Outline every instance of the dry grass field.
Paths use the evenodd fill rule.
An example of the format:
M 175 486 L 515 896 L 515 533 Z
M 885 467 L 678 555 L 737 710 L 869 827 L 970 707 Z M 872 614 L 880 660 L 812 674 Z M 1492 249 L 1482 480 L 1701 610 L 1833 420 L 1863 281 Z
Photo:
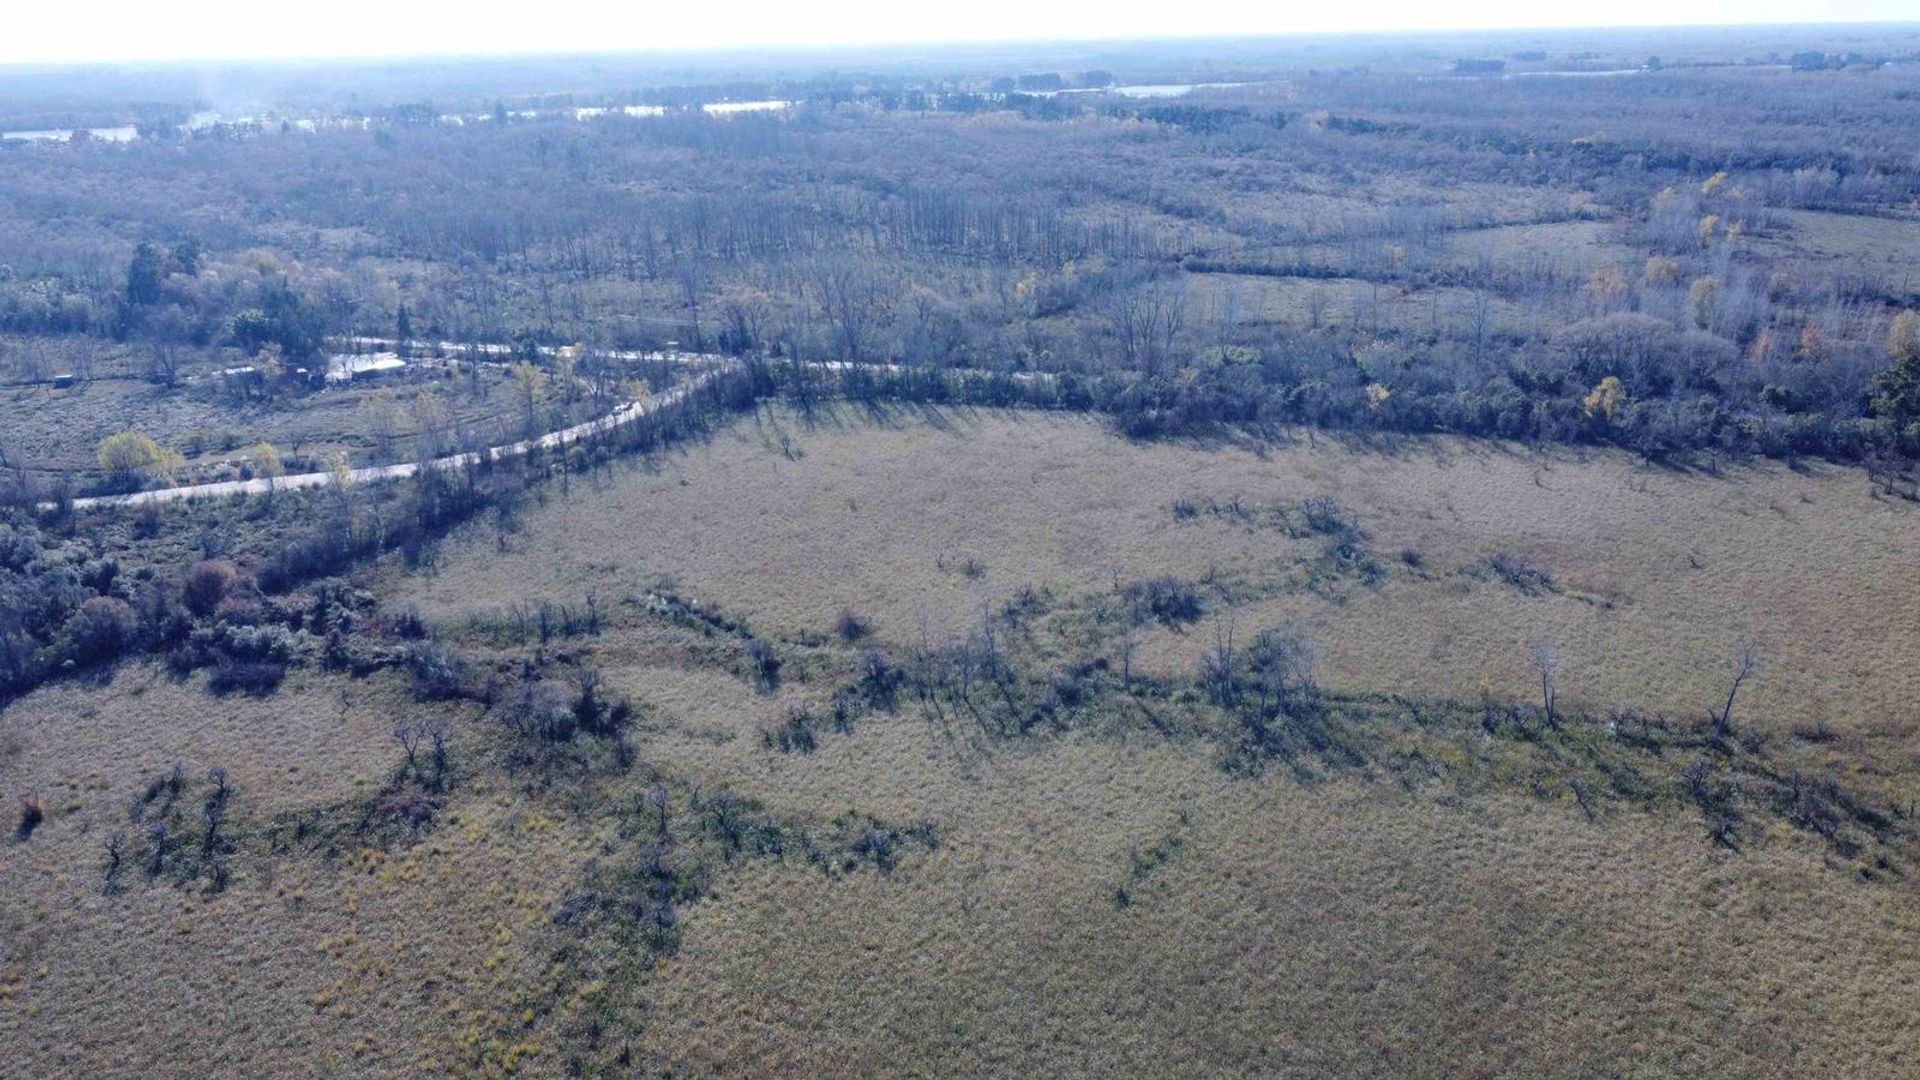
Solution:
M 1920 516 L 1911 505 L 1877 499 L 1857 469 L 1739 464 L 1712 475 L 1655 470 L 1624 454 L 1534 450 L 1483 441 L 1424 439 L 1365 448 L 1305 432 L 1288 448 L 1129 444 L 1090 418 L 1026 413 L 922 416 L 902 409 L 877 422 L 846 407 L 808 422 L 789 412 L 764 412 L 645 472 L 623 472 L 530 515 L 503 555 L 491 529 L 451 544 L 440 570 L 397 584 L 398 593 L 444 621 L 471 607 L 627 595 L 660 578 L 783 635 L 825 634 L 845 607 L 870 615 L 885 640 L 958 634 L 978 620 L 981 607 L 1032 585 L 1083 598 L 1159 574 L 1226 581 L 1242 599 L 1215 607 L 1196 625 L 1150 634 L 1142 654 L 1168 672 L 1190 673 L 1215 624 L 1233 620 L 1244 633 L 1289 618 L 1312 626 L 1326 652 L 1324 678 L 1349 691 L 1419 690 L 1456 698 L 1530 694 L 1530 645 L 1551 638 L 1563 648 L 1563 691 L 1596 710 L 1628 704 L 1690 714 L 1717 708 L 1737 645 L 1755 638 L 1767 667 L 1750 688 L 1752 718 L 1779 733 L 1818 723 L 1902 756 L 1916 752 L 1920 592 Z M 1378 583 L 1303 580 L 1316 547 L 1267 524 L 1264 514 L 1320 495 L 1335 499 L 1364 531 L 1381 571 Z M 1546 587 L 1515 587 L 1488 564 L 1505 552 L 1549 575 Z M 1182 499 L 1246 512 L 1175 513 Z
M 1615 1076 L 1910 1075 L 1920 1064 L 1909 1002 L 1920 978 L 1920 904 L 1904 817 L 1857 850 L 1767 806 L 1766 776 L 1834 773 L 1896 807 L 1914 794 L 1913 643 L 1915 510 L 1875 500 L 1854 470 L 1740 465 L 1711 474 L 1652 471 L 1627 458 L 1442 439 L 1363 448 L 1303 434 L 1289 446 L 1130 444 L 1091 420 L 1033 413 L 866 412 L 844 406 L 812 416 L 770 408 L 648 462 L 542 487 L 510 526 L 476 521 L 416 571 L 384 565 L 359 576 L 390 612 L 416 607 L 475 672 L 599 670 L 603 695 L 632 701 L 629 766 L 586 737 L 539 757 L 501 723 L 509 702 L 422 701 L 392 669 L 358 677 L 297 666 L 273 695 L 219 697 L 156 666 L 124 664 L 109 682 L 57 681 L 0 711 L 0 788 L 47 795 L 48 817 L 29 840 L 0 847 L 0 1077 L 260 1075 L 449 1076 Z M 1113 658 L 1115 590 L 1163 574 L 1190 582 L 1205 612 L 1176 628 L 1143 621 L 1127 694 L 1109 668 L 1051 722 L 1013 732 L 936 693 L 833 715 L 873 647 L 905 659 L 977 630 L 984 611 L 1031 610 L 997 623 L 1013 663 L 1061 671 L 1089 651 Z M 1342 726 L 1319 753 L 1248 765 L 1232 756 L 1232 722 L 1191 687 L 1198 655 L 1229 622 L 1244 634 L 1277 621 L 1305 625 L 1324 650 L 1321 681 Z M 189 834 L 216 765 L 233 783 L 231 881 L 143 872 L 130 811 L 176 761 L 187 776 L 177 826 Z M 1766 660 L 1737 713 L 1753 743 L 1721 752 L 1680 736 L 1642 746 L 1603 720 L 1612 705 L 1672 711 L 1676 726 L 1705 724 L 1736 643 L 1753 634 Z M 394 726 L 424 720 L 450 731 L 453 772 L 428 826 L 369 826 L 403 761 Z M 1545 636 L 1562 645 L 1565 730 L 1478 720 L 1530 694 L 1529 645 Z M 1736 844 L 1713 843 L 1681 775 L 1704 752 L 1747 794 Z M 528 628 L 541 601 L 579 612 L 591 592 L 603 627 L 541 638 Z M 1303 509 L 1318 495 L 1336 499 L 1354 548 L 1336 561 Z M 773 734 L 805 707 L 818 740 L 784 753 Z M 128 867 L 104 875 L 104 841 L 131 832 Z M 851 644 L 836 625 L 845 608 L 865 615 L 872 634 Z M 755 665 L 759 642 L 781 658 L 776 678 Z M 1435 704 L 1401 719 L 1401 698 Z

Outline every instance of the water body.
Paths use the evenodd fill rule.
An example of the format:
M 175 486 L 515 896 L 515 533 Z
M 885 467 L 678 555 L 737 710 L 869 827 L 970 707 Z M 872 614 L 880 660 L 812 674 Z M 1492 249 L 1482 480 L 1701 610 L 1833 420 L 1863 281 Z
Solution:
M 76 134 L 76 129 L 46 129 L 0 132 L 0 140 L 46 142 L 70 142 Z M 119 143 L 130 142 L 138 137 L 137 128 L 130 126 L 78 129 L 93 139 Z

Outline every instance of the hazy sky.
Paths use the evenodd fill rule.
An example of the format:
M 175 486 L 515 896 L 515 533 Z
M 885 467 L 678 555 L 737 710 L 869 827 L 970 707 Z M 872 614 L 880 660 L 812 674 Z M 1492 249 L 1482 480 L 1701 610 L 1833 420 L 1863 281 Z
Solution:
M 1211 35 L 1606 25 L 1637 26 L 1749 23 L 1915 20 L 1920 14 L 1916 0 L 1615 0 L 1599 4 L 1545 4 L 1537 0 L 1374 0 L 1346 4 L 1269 0 L 1157 0 L 1147 3 L 1040 0 L 853 0 L 618 3 L 590 0 L 478 0 L 426 3 L 410 0 L 15 0 L 0 18 L 0 63 L 108 60 L 598 51 L 1059 38 L 1086 39 Z

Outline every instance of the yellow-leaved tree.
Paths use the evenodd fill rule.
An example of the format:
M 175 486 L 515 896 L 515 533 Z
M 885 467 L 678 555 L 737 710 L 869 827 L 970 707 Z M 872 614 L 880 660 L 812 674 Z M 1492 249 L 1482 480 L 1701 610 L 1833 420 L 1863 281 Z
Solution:
M 1622 382 L 1615 376 L 1609 375 L 1593 388 L 1584 400 L 1584 412 L 1590 417 L 1602 414 L 1609 422 L 1614 420 L 1619 410 L 1627 404 L 1629 399 Z
M 160 446 L 151 438 L 139 432 L 124 431 L 107 437 L 99 445 L 97 455 L 100 466 L 114 484 L 124 486 L 140 484 L 150 479 L 169 476 L 184 465 L 184 458 L 177 452 Z

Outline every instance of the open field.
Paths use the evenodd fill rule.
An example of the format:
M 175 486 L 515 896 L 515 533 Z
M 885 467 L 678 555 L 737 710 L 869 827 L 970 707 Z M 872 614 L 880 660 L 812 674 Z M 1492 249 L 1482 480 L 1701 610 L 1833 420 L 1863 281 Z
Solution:
M 1717 707 L 1735 650 L 1749 636 L 1759 643 L 1767 669 L 1749 688 L 1752 718 L 1776 734 L 1822 725 L 1905 760 L 1915 753 L 1918 630 L 1906 613 L 1920 608 L 1920 585 L 1908 571 L 1920 554 L 1914 507 L 1876 498 L 1858 470 L 1829 466 L 1735 465 L 1713 475 L 1652 469 L 1619 454 L 1536 451 L 1499 443 L 1441 439 L 1362 446 L 1303 432 L 1286 448 L 1130 444 L 1089 418 L 1030 413 L 941 413 L 933 424 L 903 408 L 878 421 L 845 406 L 808 422 L 790 411 L 766 411 L 646 471 L 619 471 L 527 518 L 501 554 L 496 533 L 484 529 L 449 545 L 438 571 L 401 582 L 398 593 L 444 622 L 472 609 L 628 595 L 660 578 L 785 636 L 828 633 L 841 609 L 864 612 L 890 641 L 953 637 L 977 622 L 981 608 L 1030 585 L 1083 599 L 1159 574 L 1218 581 L 1222 598 L 1197 624 L 1147 634 L 1141 659 L 1164 672 L 1189 674 L 1216 626 L 1232 620 L 1244 634 L 1287 619 L 1309 624 L 1325 646 L 1324 679 L 1349 692 L 1420 690 L 1455 698 L 1529 695 L 1531 644 L 1552 638 L 1564 651 L 1563 692 L 1596 711 L 1626 704 L 1697 716 Z M 1367 535 L 1379 580 L 1314 576 L 1315 542 L 1293 538 L 1270 517 L 1319 495 L 1335 498 Z M 1503 553 L 1547 576 L 1542 585 L 1511 584 L 1490 563 Z M 1179 502 L 1214 508 L 1180 520 Z
M 1806 831 L 1754 816 L 1735 851 L 1714 845 L 1685 801 L 1581 805 L 1544 787 L 1526 740 L 1501 734 L 1483 762 L 1430 775 L 1389 765 L 1223 768 L 1218 731 L 1192 696 L 1102 698 L 1069 729 L 1009 737 L 905 696 L 790 754 L 765 736 L 795 706 L 828 711 L 856 650 L 833 636 L 835 613 L 851 605 L 873 621 L 867 644 L 907 654 L 916 638 L 954 636 L 1027 583 L 1051 597 L 1032 649 L 1072 649 L 1081 615 L 1124 581 L 1170 573 L 1197 581 L 1210 612 L 1182 632 L 1144 632 L 1138 664 L 1179 682 L 1216 621 L 1304 620 L 1324 644 L 1329 693 L 1469 694 L 1490 673 L 1505 694 L 1523 695 L 1528 635 L 1550 629 L 1565 641 L 1570 699 L 1705 709 L 1730 622 L 1762 633 L 1769 661 L 1741 717 L 1787 744 L 1792 727 L 1821 719 L 1838 735 L 1785 761 L 1873 776 L 1911 798 L 1913 724 L 1896 713 L 1797 711 L 1824 689 L 1846 702 L 1904 693 L 1898 663 L 1857 652 L 1844 664 L 1802 618 L 1816 614 L 1857 642 L 1898 631 L 1913 509 L 1875 501 L 1852 470 L 1740 467 L 1715 476 L 1647 471 L 1624 460 L 1449 439 L 1367 449 L 1317 437 L 1277 446 L 1133 444 L 1084 419 L 1032 413 L 868 413 L 845 406 L 813 416 L 767 408 L 690 447 L 547 490 L 507 535 L 485 523 L 445 544 L 428 573 L 363 575 L 391 610 L 416 605 L 478 669 L 591 664 L 636 709 L 628 771 L 593 755 L 530 760 L 491 707 L 417 700 L 394 672 L 356 678 L 297 669 L 271 697 L 210 697 L 202 683 L 127 664 L 105 685 L 53 683 L 0 713 L 0 784 L 55 794 L 49 821 L 0 860 L 7 910 L 0 1031 L 8 1073 L 125 1076 L 270 1071 L 295 1058 L 335 1075 L 1249 1075 L 1902 1075 L 1920 1053 L 1903 1005 L 1920 977 L 1920 910 L 1906 868 L 1868 876 Z M 129 869 L 103 890 L 101 843 L 172 761 L 187 766 L 189 806 L 213 764 L 231 772 L 241 842 L 219 893 Z M 698 889 L 680 908 L 674 948 L 651 954 L 581 904 L 647 833 L 657 797 L 688 833 L 672 857 Z M 733 792 L 810 845 L 829 843 L 828 818 L 929 823 L 938 843 L 905 849 L 876 872 L 712 845 L 713 795 Z M 393 717 L 448 726 L 456 774 L 430 827 L 413 835 L 354 827 L 401 760 Z M 1332 492 L 1385 567 L 1374 585 L 1346 573 L 1309 580 L 1317 548 L 1275 526 L 1270 510 Z M 541 599 L 573 606 L 589 588 L 603 597 L 604 629 L 535 645 L 524 620 Z M 1474 567 L 1502 549 L 1532 558 L 1553 580 L 1529 593 Z M 705 603 L 709 622 L 665 617 L 642 596 L 666 588 Z M 784 677 L 758 681 L 745 643 L 776 641 Z M 1791 563 L 1813 577 L 1785 598 L 1759 584 Z M 1855 590 L 1817 575 L 1844 563 Z M 1445 760 L 1452 735 L 1421 752 Z

